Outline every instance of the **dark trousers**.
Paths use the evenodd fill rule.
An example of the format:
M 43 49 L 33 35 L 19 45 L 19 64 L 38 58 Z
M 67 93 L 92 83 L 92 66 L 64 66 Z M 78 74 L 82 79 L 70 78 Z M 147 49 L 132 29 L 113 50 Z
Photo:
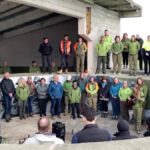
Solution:
M 76 118 L 75 112 L 77 112 L 77 116 L 80 116 L 80 104 L 78 103 L 73 103 L 72 105 L 71 103 L 72 114 L 73 118 Z
M 98 72 L 99 73 L 101 69 L 101 64 L 102 66 L 102 71 L 104 74 L 105 70 L 106 66 L 105 68 L 106 60 L 106 56 L 98 56 L 97 61 L 97 68 L 96 72 Z
M 104 112 L 108 112 L 108 101 L 100 100 L 101 102 L 101 111 Z
M 25 117 L 26 112 L 27 100 L 19 100 L 19 113 L 20 117 Z
M 27 110 L 28 114 L 31 114 L 32 112 L 32 105 L 33 101 L 35 98 L 35 96 L 29 96 L 27 102 Z
M 126 66 L 128 66 L 128 60 L 129 52 L 125 52 L 127 51 L 123 52 L 122 53 L 123 61 L 123 65 Z
M 110 68 L 110 57 L 111 51 L 107 52 L 107 58 L 106 62 L 107 68 Z
M 53 98 L 55 99 L 51 99 L 51 114 L 52 116 L 56 115 L 59 116 L 61 112 L 61 98 Z
M 81 95 L 81 101 L 80 106 L 80 110 L 83 110 L 85 107 L 87 103 L 86 100 L 86 92 L 82 92 Z
M 42 115 L 46 116 L 46 109 L 47 103 L 47 99 L 39 99 L 39 103 L 40 115 L 42 118 Z
M 144 56 L 144 68 L 145 74 L 150 74 L 150 52 L 149 51 L 145 51 Z M 148 67 L 149 65 L 149 69 L 148 71 Z M 146 56 L 146 54 L 147 54 L 147 55 Z
M 129 114 L 128 109 L 126 105 L 126 102 L 124 102 L 120 101 L 120 112 L 121 118 L 128 121 L 129 119 Z
M 139 65 L 141 71 L 143 68 L 143 50 L 141 48 L 138 53 Z
M 45 74 L 46 70 L 46 62 L 48 66 L 48 71 L 51 72 L 51 68 L 52 60 L 50 55 L 42 55 L 42 69 Z
M 68 69 L 69 65 L 69 55 L 63 54 L 61 56 L 61 69 Z
M 119 116 L 120 114 L 120 103 L 119 98 L 115 98 L 111 97 L 112 107 L 113 112 L 113 116 Z
M 5 118 L 6 118 L 10 117 L 11 113 L 12 103 L 12 98 L 6 95 L 3 95 L 4 102 L 5 114 Z

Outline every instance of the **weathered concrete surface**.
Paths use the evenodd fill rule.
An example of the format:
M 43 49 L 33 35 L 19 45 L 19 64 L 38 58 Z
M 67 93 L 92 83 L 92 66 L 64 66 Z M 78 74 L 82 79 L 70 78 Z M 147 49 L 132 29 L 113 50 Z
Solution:
M 32 118 L 29 118 L 25 120 L 21 120 L 17 117 L 13 118 L 13 120 L 9 123 L 4 122 L 4 120 L 2 121 L 1 130 L 2 135 L 4 138 L 5 139 L 3 143 L 10 144 L 17 144 L 19 140 L 19 139 L 23 139 L 24 137 L 28 137 L 28 135 L 33 136 L 37 130 L 37 120 L 40 118 L 37 115 Z M 71 142 L 72 134 L 82 129 L 84 125 L 83 124 L 82 119 L 78 119 L 74 120 L 69 116 L 68 117 L 64 116 L 63 115 L 61 120 L 56 118 L 55 120 L 52 120 L 52 122 L 59 121 L 65 123 L 66 127 L 66 143 L 70 143 Z M 110 118 L 110 117 L 106 119 L 99 116 L 98 115 L 97 123 L 101 129 L 102 128 L 106 129 L 111 133 L 112 137 L 113 135 L 117 130 L 116 128 L 117 122 L 118 121 L 112 120 Z M 137 135 L 135 131 L 134 130 L 134 126 L 132 125 L 130 125 L 130 129 L 132 134 L 140 137 L 143 137 L 143 132 L 145 132 L 145 128 L 143 125 L 142 129 L 142 133 L 139 135 Z

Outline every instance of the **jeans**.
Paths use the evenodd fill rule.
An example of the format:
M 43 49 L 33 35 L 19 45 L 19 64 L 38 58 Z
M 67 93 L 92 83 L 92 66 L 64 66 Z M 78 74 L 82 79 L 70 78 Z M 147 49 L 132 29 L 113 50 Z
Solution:
M 128 121 L 129 119 L 129 111 L 126 105 L 126 101 L 120 101 L 120 110 L 121 118 Z
M 123 60 L 123 64 L 124 66 L 128 66 L 128 60 L 129 52 L 123 51 L 122 54 Z
M 27 100 L 26 102 L 26 100 L 22 101 L 24 100 L 19 100 L 19 113 L 20 117 L 24 117 L 26 113 Z
M 61 56 L 61 69 L 68 69 L 69 64 L 68 59 L 69 61 L 69 55 L 63 54 Z
M 77 116 L 80 116 L 80 104 L 78 103 L 75 103 L 71 104 L 72 111 L 72 115 L 74 119 L 76 117 L 75 112 L 77 112 Z
M 43 114 L 45 117 L 46 115 L 46 109 L 47 99 L 39 99 L 39 103 L 40 113 L 41 118 Z
M 97 70 L 96 71 L 98 74 L 101 70 L 101 64 L 102 66 L 102 72 L 104 73 L 106 68 L 105 63 L 106 65 L 106 56 L 98 56 L 97 61 Z
M 45 74 L 46 70 L 46 62 L 48 66 L 48 71 L 51 72 L 51 66 L 52 62 L 51 55 L 42 55 L 42 69 Z
M 27 102 L 27 110 L 28 114 L 31 114 L 32 112 L 32 106 L 33 100 L 37 97 L 33 96 L 29 96 Z
M 3 95 L 4 102 L 5 114 L 5 119 L 6 117 L 11 115 L 12 102 L 12 98 L 6 95 Z
M 150 74 L 150 52 L 149 51 L 145 51 L 144 56 L 144 68 L 145 74 Z M 149 67 L 149 68 L 148 69 L 148 67 Z
M 120 102 L 119 98 L 115 98 L 111 97 L 112 106 L 113 112 L 113 116 L 119 116 L 120 114 Z
M 53 98 L 55 99 L 51 99 L 51 114 L 52 116 L 56 115 L 59 116 L 61 112 L 61 98 Z

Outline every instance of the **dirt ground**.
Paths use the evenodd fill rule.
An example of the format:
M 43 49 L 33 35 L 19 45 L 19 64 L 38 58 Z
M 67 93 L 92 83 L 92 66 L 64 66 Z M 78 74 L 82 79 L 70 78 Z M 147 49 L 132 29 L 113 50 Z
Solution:
M 10 123 L 7 123 L 3 120 L 1 120 L 1 134 L 4 139 L 3 143 L 12 144 L 17 144 L 19 140 L 20 139 L 24 139 L 22 138 L 29 136 L 27 135 L 33 136 L 37 130 L 37 121 L 39 118 L 39 116 L 38 115 L 34 115 L 34 117 L 27 118 L 26 120 L 21 120 L 17 117 L 14 117 Z M 62 119 L 60 119 L 56 118 L 55 120 L 51 120 L 51 122 L 61 121 L 61 122 L 65 123 L 66 129 L 66 143 L 70 143 L 72 136 L 72 134 L 82 129 L 84 125 L 82 121 L 82 119 L 76 119 L 74 120 L 72 119 L 68 116 L 62 116 Z M 110 133 L 113 137 L 113 134 L 118 130 L 116 129 L 117 121 L 115 120 L 111 120 L 110 117 L 106 118 L 102 118 L 99 116 L 98 115 L 97 123 L 101 129 L 102 128 L 107 129 Z M 131 134 L 136 135 L 139 137 L 142 137 L 144 132 L 145 132 L 145 128 L 146 127 L 142 126 L 142 133 L 139 135 L 137 135 L 135 131 L 134 130 L 134 126 L 132 125 L 130 125 Z

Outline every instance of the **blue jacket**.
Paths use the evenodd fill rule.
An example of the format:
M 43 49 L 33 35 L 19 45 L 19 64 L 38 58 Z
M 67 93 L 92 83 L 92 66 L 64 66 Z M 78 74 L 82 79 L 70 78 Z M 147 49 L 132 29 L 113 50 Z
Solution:
M 60 82 L 57 82 L 57 84 L 53 81 L 52 80 L 49 86 L 49 91 L 48 89 L 50 97 L 53 99 L 58 98 L 62 98 L 63 94 L 63 88 Z
M 118 97 L 118 95 L 119 91 L 122 86 L 122 83 L 120 82 L 117 84 L 112 84 L 110 88 L 110 93 L 111 97 Z

